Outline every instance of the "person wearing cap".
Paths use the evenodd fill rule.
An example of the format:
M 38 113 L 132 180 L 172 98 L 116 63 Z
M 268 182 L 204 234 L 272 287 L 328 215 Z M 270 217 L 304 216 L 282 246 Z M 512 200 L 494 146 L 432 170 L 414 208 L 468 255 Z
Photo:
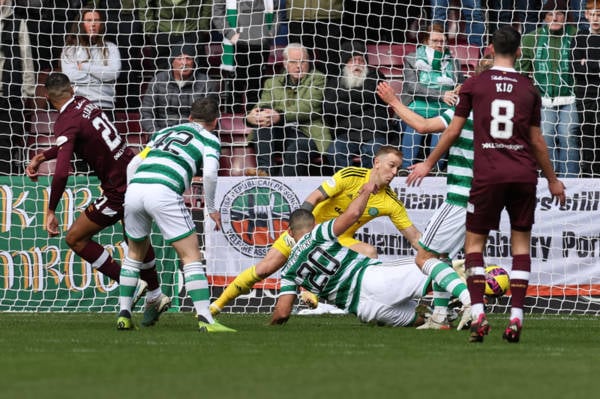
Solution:
M 360 41 L 349 41 L 342 44 L 340 53 L 341 63 L 340 75 L 329 78 L 325 89 L 324 114 L 325 123 L 331 130 L 333 139 L 328 151 L 328 156 L 331 164 L 337 169 L 353 165 L 353 158 L 359 156 L 362 160 L 360 166 L 371 168 L 373 164 L 373 157 L 380 146 L 388 144 L 388 133 L 392 128 L 386 104 L 376 94 L 377 84 L 385 80 L 385 76 L 377 70 L 367 65 L 365 44 Z
M 542 95 L 542 131 L 549 150 L 554 169 L 559 177 L 578 177 L 580 172 L 579 159 L 580 146 L 579 125 L 574 88 L 574 77 L 572 71 L 571 57 L 572 41 L 576 34 L 577 27 L 569 22 L 567 2 L 560 0 L 548 0 L 542 8 L 543 21 L 540 28 L 522 37 L 522 57 L 518 59 L 516 69 L 522 73 L 532 77 L 535 85 Z
M 199 71 L 195 61 L 195 46 L 187 44 L 173 46 L 171 50 L 171 70 L 158 72 L 148 86 L 142 100 L 141 111 L 141 126 L 144 132 L 152 133 L 161 129 L 187 122 L 192 103 L 198 98 L 209 95 L 218 95 L 218 82 L 209 78 L 206 74 Z

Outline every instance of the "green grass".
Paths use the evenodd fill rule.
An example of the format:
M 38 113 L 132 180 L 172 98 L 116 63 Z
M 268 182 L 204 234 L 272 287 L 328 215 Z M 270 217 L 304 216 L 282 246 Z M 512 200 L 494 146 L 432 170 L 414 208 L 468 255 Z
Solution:
M 600 366 L 600 319 L 587 317 L 528 316 L 520 344 L 507 344 L 500 338 L 507 316 L 491 316 L 492 331 L 483 344 L 468 344 L 466 331 L 421 331 L 409 328 L 388 328 L 362 325 L 352 316 L 293 316 L 286 326 L 268 326 L 269 315 L 223 315 L 220 319 L 223 323 L 239 330 L 236 334 L 201 334 L 195 330 L 195 323 L 191 314 L 167 313 L 156 326 L 135 331 L 115 331 L 116 316 L 112 314 L 51 313 L 0 313 L 0 398 L 336 398 L 577 398 L 596 397 Z M 138 323 L 142 315 L 136 314 Z

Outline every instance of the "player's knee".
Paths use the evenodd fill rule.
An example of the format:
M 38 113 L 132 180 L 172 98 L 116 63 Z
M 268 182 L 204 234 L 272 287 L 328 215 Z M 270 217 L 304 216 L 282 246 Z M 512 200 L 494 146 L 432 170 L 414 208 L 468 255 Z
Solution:
M 85 246 L 85 242 L 81 238 L 74 234 L 70 231 L 68 231 L 65 240 L 68 246 L 76 252 L 81 250 Z

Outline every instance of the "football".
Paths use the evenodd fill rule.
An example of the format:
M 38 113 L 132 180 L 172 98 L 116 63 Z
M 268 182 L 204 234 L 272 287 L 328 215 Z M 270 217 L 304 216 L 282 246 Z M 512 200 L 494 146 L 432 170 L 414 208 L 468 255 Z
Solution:
M 485 276 L 486 280 L 485 295 L 492 297 L 500 297 L 506 293 L 510 286 L 510 281 L 509 276 L 506 270 L 499 266 L 495 265 L 488 265 L 485 269 Z

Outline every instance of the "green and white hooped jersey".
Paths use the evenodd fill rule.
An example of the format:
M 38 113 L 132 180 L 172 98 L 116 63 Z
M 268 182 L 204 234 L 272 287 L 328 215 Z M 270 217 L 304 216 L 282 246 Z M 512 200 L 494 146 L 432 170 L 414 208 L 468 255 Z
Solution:
M 369 258 L 341 245 L 333 233 L 334 219 L 318 225 L 309 233 L 299 240 L 293 248 L 290 256 L 281 273 L 281 294 L 296 293 L 299 286 L 304 288 L 333 303 L 338 307 L 356 314 L 360 292 L 360 287 L 364 271 L 369 266 L 382 263 Z
M 471 112 L 458 138 L 449 149 L 447 172 L 447 194 L 446 201 L 451 204 L 466 208 L 472 183 L 473 175 L 473 162 L 474 158 L 473 139 L 473 114 Z M 454 115 L 454 109 L 449 109 L 440 115 L 447 127 Z
M 144 160 L 137 169 L 130 183 L 163 184 L 181 195 L 188 188 L 191 180 L 202 167 L 205 159 L 212 157 L 219 161 L 221 148 L 219 138 L 199 124 L 192 122 L 165 128 L 155 133 L 148 144 L 151 149 Z

